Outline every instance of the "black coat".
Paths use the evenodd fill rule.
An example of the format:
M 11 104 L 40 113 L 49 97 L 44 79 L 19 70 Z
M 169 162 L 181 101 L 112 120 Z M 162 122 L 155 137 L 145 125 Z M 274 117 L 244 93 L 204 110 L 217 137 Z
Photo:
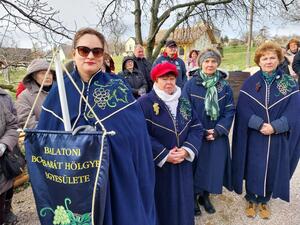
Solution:
M 293 61 L 292 68 L 299 77 L 300 77 L 300 51 L 298 51 L 298 52 L 295 56 Z M 298 79 L 298 83 L 300 84 L 300 79 Z
M 289 62 L 287 58 L 285 56 L 284 59 L 282 63 L 280 65 L 279 63 L 279 68 L 286 74 L 290 75 L 289 67 L 287 66 L 289 66 Z
M 152 66 L 152 64 L 145 58 L 140 58 L 133 56 L 134 59 L 137 64 L 137 66 L 138 70 L 142 73 L 145 78 L 147 82 L 148 90 L 147 88 L 147 93 L 152 90 L 153 85 L 153 81 L 151 80 L 150 73 Z
M 143 75 L 138 69 L 137 64 L 134 58 L 130 56 L 128 56 L 123 59 L 122 68 L 122 70 L 118 75 L 125 79 L 131 88 L 133 94 L 135 98 L 137 98 L 141 96 L 141 92 L 142 94 L 146 93 L 148 87 L 146 79 Z M 132 72 L 131 72 L 125 68 L 125 65 L 128 60 L 132 60 L 134 63 L 134 67 Z
M 298 74 L 296 75 L 300 75 L 300 51 L 295 55 L 292 65 L 293 70 Z

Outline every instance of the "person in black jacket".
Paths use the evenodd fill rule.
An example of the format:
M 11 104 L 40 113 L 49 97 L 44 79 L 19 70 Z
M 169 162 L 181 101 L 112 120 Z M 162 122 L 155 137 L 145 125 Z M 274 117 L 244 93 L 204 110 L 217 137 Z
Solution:
M 298 51 L 298 52 L 295 56 L 293 62 L 292 67 L 295 72 L 298 76 L 299 78 L 300 76 L 300 51 Z M 300 79 L 298 79 L 298 82 L 300 86 Z
M 148 88 L 146 79 L 138 69 L 137 64 L 133 57 L 129 56 L 128 56 L 123 59 L 122 70 L 122 72 L 118 73 L 118 74 L 126 80 L 131 88 L 132 92 L 134 97 L 137 98 L 141 96 L 146 93 L 147 88 Z
M 153 82 L 150 77 L 150 73 L 152 66 L 152 65 L 145 57 L 144 53 L 144 49 L 142 45 L 138 44 L 137 46 L 136 44 L 134 51 L 134 55 L 133 57 L 137 64 L 137 66 L 139 70 L 143 75 L 145 78 L 147 82 L 148 87 L 147 89 L 147 93 L 151 91 L 152 90 Z
M 283 55 L 283 61 L 277 66 L 286 74 L 291 75 L 290 72 L 289 67 L 290 63 L 288 59 L 285 55 L 286 55 L 286 48 L 281 46 L 281 48 Z

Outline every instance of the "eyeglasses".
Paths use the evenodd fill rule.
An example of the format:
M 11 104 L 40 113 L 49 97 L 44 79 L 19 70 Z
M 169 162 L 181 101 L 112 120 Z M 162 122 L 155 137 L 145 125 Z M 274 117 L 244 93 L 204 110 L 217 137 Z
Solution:
M 104 49 L 102 48 L 92 48 L 92 49 L 88 47 L 84 46 L 77 46 L 76 48 L 78 52 L 79 55 L 83 57 L 87 57 L 88 56 L 90 52 L 92 52 L 94 57 L 97 58 L 98 58 L 102 57 L 104 53 Z

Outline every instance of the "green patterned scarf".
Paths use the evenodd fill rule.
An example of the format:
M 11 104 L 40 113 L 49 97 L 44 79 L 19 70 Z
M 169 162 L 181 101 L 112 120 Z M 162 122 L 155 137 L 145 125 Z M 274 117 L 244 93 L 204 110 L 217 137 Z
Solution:
M 267 73 L 262 71 L 262 76 L 263 78 L 267 83 L 269 85 L 272 83 L 275 78 L 277 74 L 276 75 L 276 71 L 277 70 L 273 71 L 271 75 Z
M 201 69 L 199 74 L 202 80 L 202 84 L 207 90 L 205 97 L 205 107 L 206 113 L 209 117 L 210 115 L 211 120 L 217 120 L 217 119 L 219 116 L 219 112 L 220 110 L 218 102 L 218 94 L 217 90 L 216 85 L 220 78 L 220 76 L 219 71 L 216 71 L 215 74 L 214 74 L 210 76 L 206 75 Z

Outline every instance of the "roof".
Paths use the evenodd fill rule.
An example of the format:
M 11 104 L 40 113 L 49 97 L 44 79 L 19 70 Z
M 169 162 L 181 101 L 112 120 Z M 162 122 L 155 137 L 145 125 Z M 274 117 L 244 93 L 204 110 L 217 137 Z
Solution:
M 177 44 L 181 44 L 192 43 L 206 33 L 210 39 L 213 44 L 217 44 L 218 43 L 215 36 L 213 28 L 205 24 L 201 23 L 196 25 L 192 27 L 184 28 L 177 28 L 173 33 L 172 32 L 168 38 L 173 40 L 177 42 Z M 158 43 L 163 37 L 167 31 L 168 30 L 161 30 L 156 34 L 155 44 L 159 44 Z
M 133 41 L 136 42 L 136 38 L 134 37 L 129 37 L 125 43 L 126 43 L 131 39 L 135 40 Z

